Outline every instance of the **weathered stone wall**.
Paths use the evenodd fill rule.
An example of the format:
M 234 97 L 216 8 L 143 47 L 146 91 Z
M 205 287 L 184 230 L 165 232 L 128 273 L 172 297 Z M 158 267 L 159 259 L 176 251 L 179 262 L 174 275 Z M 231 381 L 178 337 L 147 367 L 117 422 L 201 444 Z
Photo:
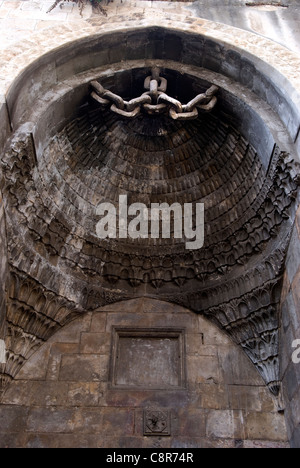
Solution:
M 109 306 L 78 319 L 53 336 L 38 352 L 31 357 L 7 391 L 0 409 L 0 447 L 154 447 L 228 447 L 287 447 L 284 415 L 277 413 L 273 398 L 252 364 L 238 347 L 231 342 L 223 333 L 205 319 L 178 306 L 148 299 L 138 299 Z M 185 350 L 182 354 L 183 370 L 183 382 L 179 385 L 186 388 L 167 387 L 162 380 L 162 388 L 157 389 L 164 367 L 164 360 L 154 381 L 149 375 L 153 389 L 144 390 L 141 383 L 135 387 L 119 388 L 112 376 L 111 367 L 112 338 L 115 328 L 122 329 L 143 329 L 144 334 L 157 328 L 166 330 L 185 329 Z M 170 437 L 143 436 L 143 417 L 144 409 L 155 408 L 170 413 Z M 132 364 L 138 366 L 138 360 L 133 354 Z
M 282 44 L 289 49 L 299 52 L 299 30 L 297 26 L 299 15 L 299 1 L 291 0 L 286 0 L 283 2 L 272 2 L 251 0 L 246 2 L 242 0 L 215 0 L 211 1 L 203 0 L 197 0 L 190 6 L 190 10 L 196 15 L 214 21 L 216 21 L 241 28 L 262 35 Z
M 72 44 L 65 55 L 66 50 L 60 49 L 61 57 L 56 56 L 56 61 L 49 64 L 56 55 L 45 57 L 35 64 L 35 69 L 27 70 L 6 94 L 7 83 L 11 83 L 18 72 L 44 52 L 61 45 L 59 34 L 51 36 L 52 44 L 48 43 L 32 52 L 32 42 L 23 45 L 23 57 L 16 56 L 2 71 L 2 81 L 12 125 L 15 129 L 25 121 L 36 122 L 32 109 L 40 111 L 36 104 L 41 102 L 40 95 L 46 93 L 45 102 L 49 98 L 54 86 L 63 79 L 71 78 L 94 66 L 110 66 L 120 60 L 147 59 L 176 60 L 185 65 L 203 66 L 236 82 L 238 86 L 247 87 L 254 97 L 257 105 L 263 100 L 278 114 L 296 145 L 300 145 L 298 95 L 296 91 L 299 87 L 298 71 L 299 61 L 285 50 L 280 51 L 276 45 L 255 36 L 248 38 L 246 33 L 241 31 L 234 36 L 229 28 L 222 25 L 209 25 L 208 22 L 195 20 L 188 23 L 183 18 L 181 23 L 175 24 L 174 18 L 165 18 L 156 22 L 161 28 L 156 28 L 151 21 L 147 22 L 141 16 L 141 22 L 132 23 L 132 28 L 150 26 L 151 41 L 145 31 L 140 43 L 136 40 L 137 36 L 129 31 L 125 41 L 118 40 L 121 36 L 114 35 L 118 43 L 114 48 L 107 35 L 99 39 L 99 24 L 97 20 L 84 30 L 74 32 L 72 39 L 82 36 L 96 34 L 94 45 L 88 38 L 81 48 L 82 54 L 79 61 Z M 57 399 L 53 404 L 48 392 L 51 387 L 46 375 L 38 380 L 34 371 L 34 380 L 24 374 L 23 379 L 11 386 L 6 398 L 6 403 L 1 409 L 1 428 L 7 435 L 3 437 L 3 445 L 29 445 L 39 439 L 43 443 L 43 438 L 36 434 L 47 434 L 45 445 L 58 444 L 64 445 L 63 437 L 74 441 L 75 434 L 85 432 L 86 408 L 78 410 L 67 400 L 67 406 Z M 203 441 L 190 442 L 196 445 L 201 444 L 205 446 L 211 442 L 204 442 L 213 433 L 224 446 L 229 439 L 231 444 L 239 445 L 240 437 L 244 440 L 260 440 L 252 420 L 258 420 L 260 429 L 269 440 L 274 440 L 274 434 L 269 435 L 270 430 L 276 431 L 278 420 L 282 421 L 282 417 L 274 413 L 274 407 L 269 407 L 267 411 L 251 407 L 254 401 L 262 401 L 257 396 L 245 404 L 239 403 L 237 410 L 230 393 L 240 385 L 233 377 L 227 382 L 223 376 L 218 382 L 221 387 L 214 399 L 213 409 L 202 402 L 193 406 L 185 405 L 186 416 L 182 419 L 186 422 L 185 433 L 190 430 L 190 438 L 194 439 L 196 433 L 189 415 L 200 409 L 202 417 L 197 420 L 197 426 L 201 427 L 200 421 L 204 418 L 202 427 Z M 283 305 L 288 308 L 288 313 L 283 313 L 284 324 L 283 330 L 287 335 L 283 340 L 287 349 L 284 355 L 287 360 L 282 366 L 286 398 L 289 403 L 286 411 L 289 424 L 289 433 L 295 446 L 300 445 L 297 437 L 299 420 L 297 416 L 300 412 L 297 406 L 298 371 L 290 362 L 290 345 L 298 333 L 297 308 L 297 255 L 299 259 L 299 241 L 295 233 L 295 229 L 287 262 L 287 273 L 286 278 L 287 292 Z M 105 416 L 115 418 L 116 408 L 107 399 L 110 391 L 105 388 L 98 406 L 91 409 L 92 418 L 103 414 L 102 426 L 96 430 L 103 440 L 102 428 L 108 428 L 105 433 L 109 436 L 109 423 L 105 424 Z M 129 428 L 124 437 L 128 437 L 126 444 L 138 434 L 133 432 L 133 421 L 138 428 L 139 412 L 143 404 L 129 402 L 120 413 L 124 410 L 129 419 Z M 69 381 L 65 375 L 59 373 L 52 392 L 59 397 L 64 386 L 67 396 L 70 391 L 70 382 L 77 383 L 83 379 L 79 376 L 73 381 Z M 243 421 L 243 435 L 229 423 L 231 414 L 238 415 L 238 421 Z M 211 420 L 221 421 L 224 416 L 226 430 L 211 430 Z M 76 354 L 81 353 L 79 337 L 77 342 L 70 338 L 63 338 L 71 343 L 75 344 Z M 226 404 L 219 404 L 218 395 L 223 392 L 225 387 Z M 167 31 L 166 27 L 178 28 L 182 31 L 177 36 Z M 101 23 L 101 31 L 114 30 L 114 26 Z M 191 384 L 189 388 L 191 398 L 197 398 L 198 393 Z M 262 388 L 261 384 L 257 386 L 243 381 L 246 389 Z M 66 431 L 72 436 L 61 436 L 59 441 L 52 435 Z M 290 144 L 284 129 L 281 136 L 288 143 L 282 147 L 287 150 Z M 279 132 L 276 121 L 271 120 L 272 133 Z M 34 70 L 38 88 L 32 87 L 32 74 Z M 124 19 L 120 18 L 117 29 L 124 29 Z M 105 384 L 105 375 L 96 377 L 96 381 Z M 62 107 L 61 122 L 69 116 Z M 22 385 L 26 389 L 24 397 L 18 396 Z M 88 352 L 82 362 L 93 360 Z M 1 140 L 5 139 L 5 134 L 9 132 L 9 124 L 6 131 L 1 133 Z M 31 128 L 38 143 L 37 128 Z M 71 96 L 73 84 L 70 79 L 68 86 Z M 1 105 L 1 113 L 7 114 L 5 105 Z M 46 395 L 43 403 L 43 386 L 47 388 Z M 174 434 L 183 437 L 184 429 Z M 231 362 L 237 362 L 238 356 L 234 354 Z M 113 446 L 117 441 L 121 443 L 119 439 L 110 439 Z M 64 417 L 59 415 L 58 410 L 65 410 Z M 119 422 L 116 418 L 112 426 L 118 427 Z M 222 368 L 218 358 L 217 370 Z M 71 354 L 72 346 L 69 351 L 65 349 L 65 354 Z M 182 56 L 174 53 L 178 50 L 182 51 Z M 177 416 L 172 406 L 173 419 Z M 62 36 L 66 42 L 65 31 L 62 31 Z M 32 386 L 33 394 L 26 390 Z M 128 427 L 128 418 L 124 423 L 124 427 Z M 39 87 L 39 83 L 45 83 L 45 87 Z M 223 349 L 216 354 L 224 355 Z M 26 109 L 30 109 L 30 116 L 26 113 Z M 176 440 L 171 439 L 172 443 L 176 446 Z M 49 427 L 42 426 L 49 421 Z M 228 47 L 228 43 L 238 45 Z M 11 394 L 15 388 L 15 397 Z M 86 441 L 92 446 L 94 442 Z M 92 53 L 93 46 L 96 53 Z M 54 417 L 48 419 L 49 414 Z M 254 59 L 253 55 L 260 57 Z
M 1 191 L 0 194 L 0 340 L 4 338 L 4 332 L 6 311 L 5 296 L 6 283 L 8 267 L 7 262 L 7 253 L 6 236 L 5 217 L 4 212 L 3 201 Z M 0 355 L 0 365 L 1 363 L 1 353 Z
M 144 14 L 148 16 L 164 11 L 171 15 L 181 14 L 187 17 L 198 17 L 237 27 L 259 34 L 280 43 L 291 50 L 299 51 L 299 33 L 298 29 L 299 15 L 299 0 L 286 0 L 280 4 L 275 2 L 271 5 L 264 2 L 237 0 L 206 0 L 171 2 L 164 0 L 160 2 L 156 0 L 154 4 L 143 0 L 135 1 L 127 0 L 125 4 L 122 0 L 115 0 L 104 6 L 110 19 L 115 14 L 131 17 Z M 7 47 L 16 42 L 26 39 L 38 31 L 43 31 L 45 37 L 48 33 L 49 28 L 68 23 L 74 29 L 80 30 L 85 23 L 95 16 L 90 5 L 86 5 L 81 16 L 77 6 L 72 2 L 65 2 L 61 8 L 56 8 L 47 14 L 47 11 L 54 2 L 50 0 L 44 0 L 40 2 L 33 0 L 2 0 L 0 6 L 0 36 L 2 48 Z
M 300 340 L 300 240 L 300 207 L 299 207 L 287 257 L 282 298 L 282 307 L 281 358 L 281 370 L 283 382 L 284 394 L 284 399 L 286 403 L 286 416 L 289 439 L 292 447 L 296 448 L 300 447 L 300 363 L 293 362 L 292 355 L 300 346 L 293 347 L 294 340 Z

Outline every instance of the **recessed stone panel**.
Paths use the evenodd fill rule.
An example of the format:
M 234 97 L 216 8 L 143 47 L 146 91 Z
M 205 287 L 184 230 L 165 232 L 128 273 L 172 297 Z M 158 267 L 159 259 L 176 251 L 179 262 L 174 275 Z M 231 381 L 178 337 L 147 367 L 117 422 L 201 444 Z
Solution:
M 141 330 L 115 329 L 113 339 L 113 351 L 111 373 L 111 382 L 113 387 L 124 388 L 163 389 L 168 389 L 172 388 L 176 389 L 185 387 L 185 358 L 184 335 L 183 330 L 161 329 Z

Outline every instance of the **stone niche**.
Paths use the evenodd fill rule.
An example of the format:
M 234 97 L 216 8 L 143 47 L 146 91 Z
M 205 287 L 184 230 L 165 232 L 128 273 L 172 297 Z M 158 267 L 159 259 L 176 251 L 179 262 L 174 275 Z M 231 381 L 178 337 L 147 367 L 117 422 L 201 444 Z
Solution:
M 254 366 L 239 347 L 214 325 L 202 317 L 182 307 L 151 299 L 136 299 L 104 307 L 78 318 L 51 337 L 27 362 L 6 391 L 0 410 L 0 447 L 102 447 L 107 448 L 126 447 L 199 448 L 222 447 L 288 447 L 284 415 L 277 412 L 276 402 Z
M 4 301 L 0 306 L 0 338 L 6 336 L 7 364 L 1 366 L 0 395 L 7 389 L 0 411 L 0 443 L 4 446 L 78 446 L 113 447 L 150 446 L 158 415 L 169 425 L 162 446 L 225 447 L 284 445 L 287 438 L 282 414 L 278 414 L 271 394 L 280 395 L 279 355 L 280 295 L 283 268 L 295 214 L 298 179 L 289 154 L 294 155 L 293 142 L 299 140 L 299 108 L 296 94 L 276 70 L 269 71 L 261 59 L 238 53 L 236 47 L 197 34 L 154 27 L 132 32 L 113 33 L 60 47 L 24 71 L 9 89 L 6 103 L 13 133 L 1 158 L 2 190 L 5 203 L 9 272 L 4 260 L 0 273 L 3 285 L 8 277 L 6 319 L 4 323 Z M 95 210 L 100 200 L 115 201 L 119 194 L 117 188 L 122 192 L 143 195 L 144 202 L 205 201 L 207 205 L 207 245 L 199 252 L 187 252 L 183 244 L 163 240 L 155 245 L 100 244 L 95 235 Z M 142 82 L 154 63 L 162 68 L 170 84 L 170 93 L 185 102 L 214 82 L 220 88 L 216 112 L 184 125 L 164 119 L 146 128 L 144 119 L 127 123 L 90 105 L 90 81 L 96 79 L 122 96 L 137 97 L 143 90 L 131 86 Z M 296 409 L 296 370 L 284 362 L 282 366 L 290 426 L 289 435 L 300 426 L 289 414 L 299 415 Z M 295 308 L 286 303 L 292 321 L 296 315 L 298 277 L 295 266 L 299 244 L 294 232 L 287 260 L 289 275 L 284 285 L 293 287 Z M 206 315 L 240 345 L 240 350 L 196 313 Z M 144 296 L 166 301 L 138 300 L 102 308 L 106 304 Z M 289 333 L 286 313 L 283 331 Z M 171 306 L 171 301 L 189 309 Z M 38 93 L 32 81 L 41 85 Z M 295 431 L 294 446 L 299 439 Z M 295 322 L 295 338 L 299 327 Z

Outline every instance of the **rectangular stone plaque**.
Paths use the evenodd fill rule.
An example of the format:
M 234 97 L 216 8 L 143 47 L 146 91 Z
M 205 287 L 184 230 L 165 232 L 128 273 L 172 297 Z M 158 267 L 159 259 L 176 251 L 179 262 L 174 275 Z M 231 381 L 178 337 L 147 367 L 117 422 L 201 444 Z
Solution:
M 112 386 L 120 388 L 149 389 L 173 389 L 185 387 L 185 354 L 184 331 L 176 329 L 154 329 L 148 330 L 142 329 L 138 330 L 128 329 L 115 329 L 114 334 L 111 376 Z

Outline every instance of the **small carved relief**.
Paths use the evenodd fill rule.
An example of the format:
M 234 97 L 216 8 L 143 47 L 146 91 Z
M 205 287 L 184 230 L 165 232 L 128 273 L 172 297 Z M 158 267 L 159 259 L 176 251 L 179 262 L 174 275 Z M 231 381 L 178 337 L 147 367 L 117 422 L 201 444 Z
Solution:
M 171 434 L 170 413 L 165 410 L 160 410 L 155 409 L 151 410 L 144 410 L 144 436 L 170 436 Z

